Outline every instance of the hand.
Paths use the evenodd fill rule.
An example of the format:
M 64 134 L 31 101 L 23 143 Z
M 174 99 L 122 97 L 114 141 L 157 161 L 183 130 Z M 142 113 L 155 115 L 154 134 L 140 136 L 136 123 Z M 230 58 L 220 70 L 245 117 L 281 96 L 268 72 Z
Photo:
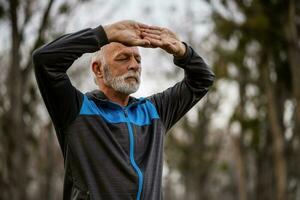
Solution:
M 174 55 L 176 57 L 182 57 L 184 56 L 186 51 L 186 47 L 178 38 L 173 32 L 166 28 L 159 27 L 155 26 L 148 26 L 147 28 L 143 28 L 141 29 L 142 33 L 142 37 L 147 40 L 150 41 L 150 45 L 148 47 L 156 48 L 157 47 L 164 49 L 167 52 Z
M 126 45 L 131 46 L 140 46 L 145 47 L 150 45 L 150 42 L 142 37 L 141 32 L 142 34 L 141 29 L 148 29 L 149 27 L 150 26 L 141 23 L 130 20 L 123 20 L 125 21 L 120 21 L 112 24 L 103 26 L 103 27 L 105 31 L 109 42 L 119 42 Z

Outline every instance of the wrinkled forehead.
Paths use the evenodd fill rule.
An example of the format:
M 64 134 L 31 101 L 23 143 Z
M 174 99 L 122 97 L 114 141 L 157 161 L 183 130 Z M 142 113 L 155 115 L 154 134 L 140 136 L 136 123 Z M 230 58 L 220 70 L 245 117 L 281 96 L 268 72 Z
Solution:
M 121 53 L 127 54 L 131 54 L 140 56 L 140 55 L 138 47 L 134 46 L 126 46 L 120 43 L 116 42 L 112 42 L 102 47 L 104 52 L 105 52 L 105 55 L 109 56 L 113 56 L 113 57 L 119 54 L 123 54 Z

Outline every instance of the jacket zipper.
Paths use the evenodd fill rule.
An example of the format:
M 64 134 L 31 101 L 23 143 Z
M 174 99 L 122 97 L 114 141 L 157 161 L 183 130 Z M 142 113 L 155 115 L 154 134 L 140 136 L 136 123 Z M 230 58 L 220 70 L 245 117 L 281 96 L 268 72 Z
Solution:
M 136 172 L 138 176 L 138 190 L 136 200 L 140 200 L 143 186 L 143 175 L 141 171 L 135 161 L 134 156 L 134 135 L 130 120 L 129 121 L 127 110 L 125 109 L 123 109 L 126 121 L 126 122 L 128 129 L 129 138 L 130 146 L 130 161 L 132 166 Z

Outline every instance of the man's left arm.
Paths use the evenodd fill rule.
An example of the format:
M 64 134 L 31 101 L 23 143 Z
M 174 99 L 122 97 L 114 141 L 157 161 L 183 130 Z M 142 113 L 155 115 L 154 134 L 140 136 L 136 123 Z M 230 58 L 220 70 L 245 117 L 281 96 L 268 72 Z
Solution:
M 160 93 L 154 94 L 148 98 L 153 102 L 164 125 L 166 130 L 167 131 L 201 99 L 208 91 L 214 81 L 215 75 L 200 56 L 189 46 L 183 43 L 171 32 L 171 35 L 163 37 L 161 33 L 156 32 L 156 34 L 145 34 L 145 38 L 149 40 L 152 46 L 161 48 L 174 55 L 174 64 L 183 69 L 185 74 L 184 79 L 173 86 Z M 161 38 L 157 37 L 158 34 Z M 180 46 L 184 44 L 184 47 Z

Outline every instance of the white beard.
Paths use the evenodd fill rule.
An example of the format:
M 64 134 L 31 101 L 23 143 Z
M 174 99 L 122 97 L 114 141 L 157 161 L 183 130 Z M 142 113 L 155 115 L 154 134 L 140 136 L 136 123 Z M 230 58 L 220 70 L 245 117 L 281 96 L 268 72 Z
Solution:
M 104 79 L 104 84 L 112 88 L 116 91 L 120 92 L 124 94 L 131 94 L 137 91 L 139 87 L 140 83 L 140 71 L 129 71 L 126 73 L 120 76 L 113 76 L 110 70 L 108 65 L 104 65 L 104 74 L 103 81 Z M 127 83 L 126 79 L 129 77 L 134 77 L 135 79 L 135 81 L 128 81 Z

